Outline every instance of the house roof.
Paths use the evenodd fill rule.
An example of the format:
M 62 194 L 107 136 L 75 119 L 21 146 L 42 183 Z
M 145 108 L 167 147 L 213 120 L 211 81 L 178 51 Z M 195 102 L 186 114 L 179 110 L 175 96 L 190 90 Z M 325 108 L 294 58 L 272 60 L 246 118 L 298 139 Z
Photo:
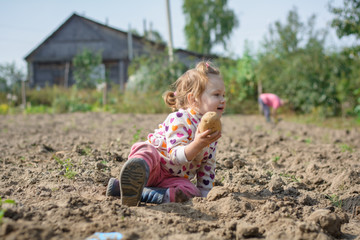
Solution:
M 104 60 L 110 60 L 127 59 L 128 55 L 128 32 L 123 31 L 73 13 L 65 22 L 29 54 L 25 58 L 26 61 L 37 61 L 41 62 L 50 61 L 71 61 L 74 56 L 84 48 L 95 50 L 102 49 L 102 55 Z M 159 43 L 146 39 L 143 37 L 132 34 L 134 56 L 147 52 L 147 46 L 150 46 L 152 50 L 164 50 L 167 46 L 163 43 Z M 218 57 L 214 55 L 205 55 L 181 49 L 175 49 L 174 52 L 181 58 L 188 57 L 212 59 Z

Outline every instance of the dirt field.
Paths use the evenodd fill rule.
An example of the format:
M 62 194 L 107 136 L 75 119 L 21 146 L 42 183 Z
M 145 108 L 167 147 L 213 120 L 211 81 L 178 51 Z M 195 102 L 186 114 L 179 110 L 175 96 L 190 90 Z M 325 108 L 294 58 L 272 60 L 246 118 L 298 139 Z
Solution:
M 360 129 L 334 130 L 281 121 L 277 126 L 267 125 L 261 116 L 223 116 L 223 136 L 218 144 L 216 185 L 207 198 L 195 198 L 184 203 L 172 203 L 134 207 L 121 206 L 119 198 L 104 196 L 108 178 L 117 176 L 125 161 L 133 141 L 145 138 L 167 115 L 144 115 L 93 113 L 77 113 L 60 115 L 0 116 L 0 198 L 16 200 L 16 205 L 2 204 L 7 209 L 0 230 L 0 239 L 84 239 L 96 232 L 121 232 L 125 239 L 282 239 L 360 239 Z

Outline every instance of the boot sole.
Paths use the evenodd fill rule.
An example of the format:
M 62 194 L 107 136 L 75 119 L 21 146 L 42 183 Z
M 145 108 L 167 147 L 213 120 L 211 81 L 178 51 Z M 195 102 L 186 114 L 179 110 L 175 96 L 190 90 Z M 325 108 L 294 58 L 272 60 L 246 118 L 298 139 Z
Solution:
M 138 206 L 140 202 L 143 189 L 145 185 L 146 177 L 146 172 L 145 161 L 142 159 L 138 159 L 134 158 L 136 159 L 131 159 L 126 162 L 121 170 L 119 179 L 120 179 L 121 203 L 122 205 L 131 206 Z

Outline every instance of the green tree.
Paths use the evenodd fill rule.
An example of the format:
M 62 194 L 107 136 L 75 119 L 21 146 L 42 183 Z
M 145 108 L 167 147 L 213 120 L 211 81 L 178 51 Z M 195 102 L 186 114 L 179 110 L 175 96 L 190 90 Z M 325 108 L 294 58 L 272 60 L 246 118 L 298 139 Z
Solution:
M 327 33 L 325 30 L 315 30 L 315 16 L 310 17 L 306 24 L 301 22 L 296 9 L 294 9 L 289 12 L 286 23 L 275 22 L 275 28 L 270 28 L 270 38 L 265 39 L 264 50 L 259 56 L 259 64 L 257 65 L 256 74 L 258 80 L 262 82 L 264 92 L 274 92 L 284 98 L 288 98 L 292 107 L 296 111 L 308 113 L 316 113 L 322 116 L 331 116 L 339 113 L 340 106 L 336 91 L 336 79 L 332 74 L 331 70 L 335 67 L 333 61 L 326 55 L 325 46 L 325 41 Z
M 94 53 L 90 50 L 85 48 L 82 52 L 76 55 L 73 59 L 73 64 L 75 68 L 74 73 L 74 78 L 76 82 L 76 86 L 80 89 L 87 88 L 95 88 L 97 84 L 105 81 L 105 70 L 101 64 L 102 62 L 102 57 L 101 52 Z
M 14 95 L 20 96 L 21 90 L 21 82 L 26 80 L 25 79 L 25 75 L 22 69 L 18 68 L 14 62 L 10 63 L 0 64 L 0 91 L 5 92 L 10 92 Z
M 343 8 L 339 7 L 335 7 L 331 5 L 329 6 L 330 12 L 334 14 L 336 16 L 333 20 L 332 19 L 331 26 L 335 28 L 336 30 L 337 35 L 341 38 L 341 37 L 353 35 L 354 36 L 358 39 L 360 39 L 360 0 L 344 0 L 344 4 Z
M 8 87 L 7 84 L 6 79 L 5 79 L 1 77 L 0 78 L 0 92 L 6 92 L 8 91 Z
M 152 31 L 146 31 L 144 35 L 144 37 L 145 37 L 149 40 L 153 41 L 157 43 L 161 43 L 164 44 L 165 42 L 162 37 L 160 33 L 159 32 L 155 30 L 150 30 Z
M 222 59 L 218 60 L 221 72 L 225 83 L 226 89 L 226 96 L 228 103 L 227 112 L 236 113 L 245 111 L 249 111 L 248 107 L 244 103 L 245 100 L 252 100 L 256 99 L 257 87 L 255 72 L 256 61 L 251 52 L 248 44 L 246 41 L 245 45 L 245 49 L 242 57 L 236 60 L 226 59 Z
M 127 90 L 141 91 L 146 92 L 152 92 L 161 95 L 171 84 L 175 82 L 178 77 L 186 71 L 186 66 L 176 59 L 171 63 L 168 61 L 167 52 L 165 51 L 161 53 L 157 53 L 153 52 L 146 56 L 141 56 L 134 58 L 129 67 L 128 71 L 130 76 L 129 81 L 127 84 Z
M 303 39 L 301 39 L 301 35 L 303 30 L 303 24 L 300 20 L 296 10 L 294 11 L 290 11 L 287 18 L 287 23 L 283 25 L 280 21 L 275 22 L 275 33 L 276 33 L 278 37 L 278 41 L 274 41 L 276 50 L 281 54 L 288 54 L 297 51 L 299 46 L 299 42 Z M 272 29 L 269 31 L 274 32 Z
M 222 44 L 226 50 L 226 44 L 229 39 L 234 28 L 238 26 L 238 21 L 234 12 L 227 7 L 227 0 L 184 0 L 183 7 L 183 13 L 185 14 L 186 24 L 184 29 L 187 43 L 187 48 L 192 51 L 198 52 L 204 54 L 210 54 L 213 47 L 217 44 Z
M 288 12 L 285 24 L 280 22 L 281 21 L 276 21 L 272 27 L 272 24 L 269 28 L 269 35 L 265 36 L 264 40 L 263 45 L 265 52 L 272 52 L 279 56 L 285 56 L 293 53 L 295 54 L 300 51 L 305 47 L 320 47 L 324 44 L 327 34 L 326 30 L 315 30 L 316 15 L 312 15 L 308 20 L 306 24 L 301 21 L 296 8 L 295 8 Z
M 338 62 L 339 66 L 334 73 L 338 79 L 337 90 L 338 88 L 338 95 L 342 102 L 353 107 L 355 113 L 357 113 L 360 120 L 360 69 L 360 46 L 358 44 L 351 47 L 344 48 L 341 53 L 337 55 L 336 61 Z M 332 21 L 331 26 L 335 28 L 337 35 L 341 38 L 347 36 L 353 36 L 359 40 L 360 38 L 360 0 L 344 0 L 344 7 L 335 7 L 330 4 L 329 7 L 330 12 L 336 16 Z M 346 110 L 348 109 L 343 109 L 343 115 Z

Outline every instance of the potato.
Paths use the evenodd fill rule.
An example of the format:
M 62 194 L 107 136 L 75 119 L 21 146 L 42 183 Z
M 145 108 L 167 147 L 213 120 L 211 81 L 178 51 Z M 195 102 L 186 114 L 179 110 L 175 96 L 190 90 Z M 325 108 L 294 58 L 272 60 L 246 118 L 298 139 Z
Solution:
M 203 132 L 209 129 L 210 129 L 210 134 L 211 134 L 217 131 L 221 131 L 221 126 L 220 115 L 219 115 L 215 112 L 206 112 L 201 119 L 201 121 L 198 126 L 200 132 Z

